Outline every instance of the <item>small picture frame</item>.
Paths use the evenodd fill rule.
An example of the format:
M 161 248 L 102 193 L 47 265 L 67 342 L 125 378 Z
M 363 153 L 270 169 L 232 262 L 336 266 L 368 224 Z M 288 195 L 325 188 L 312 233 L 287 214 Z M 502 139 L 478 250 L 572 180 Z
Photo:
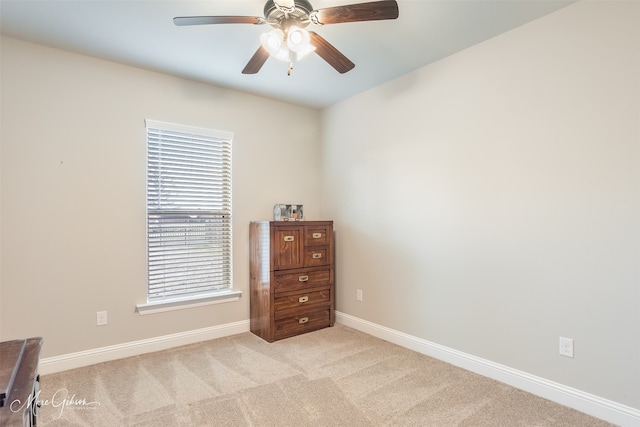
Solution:
M 274 221 L 303 221 L 303 205 L 299 204 L 274 204 L 273 217 Z

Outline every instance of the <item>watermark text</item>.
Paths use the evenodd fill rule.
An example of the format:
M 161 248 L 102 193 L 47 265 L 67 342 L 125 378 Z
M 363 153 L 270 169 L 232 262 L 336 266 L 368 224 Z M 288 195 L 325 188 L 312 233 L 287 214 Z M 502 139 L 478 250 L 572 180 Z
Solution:
M 23 412 L 27 409 L 31 411 L 33 416 L 37 415 L 36 408 L 49 406 L 59 411 L 56 418 L 58 420 L 66 409 L 94 409 L 101 404 L 95 401 L 88 401 L 84 398 L 77 398 L 75 393 L 71 395 L 67 389 L 59 389 L 54 393 L 50 399 L 41 399 L 41 390 L 38 390 L 35 394 L 30 396 L 27 400 L 23 402 L 18 399 L 11 402 L 10 409 L 13 412 Z

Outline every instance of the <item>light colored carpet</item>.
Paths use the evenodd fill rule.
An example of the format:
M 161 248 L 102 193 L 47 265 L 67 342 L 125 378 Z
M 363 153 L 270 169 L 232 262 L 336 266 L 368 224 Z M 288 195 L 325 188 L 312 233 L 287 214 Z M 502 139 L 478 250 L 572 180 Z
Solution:
M 269 344 L 250 333 L 242 334 L 63 372 L 42 377 L 40 399 L 43 403 L 38 418 L 39 426 L 345 426 L 351 427 L 364 426 L 533 426 L 592 427 L 612 425 L 571 409 L 338 324 L 334 327 Z

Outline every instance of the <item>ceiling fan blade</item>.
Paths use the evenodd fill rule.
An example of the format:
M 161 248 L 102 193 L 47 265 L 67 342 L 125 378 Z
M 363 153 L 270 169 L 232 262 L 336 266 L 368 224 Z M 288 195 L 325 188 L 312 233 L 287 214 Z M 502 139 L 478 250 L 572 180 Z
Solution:
M 396 0 L 385 0 L 383 1 L 378 1 L 324 8 L 313 11 L 310 18 L 314 23 L 323 25 L 330 24 L 366 21 L 397 19 L 399 15 L 398 6 Z
M 177 26 L 199 25 L 220 24 L 254 24 L 258 25 L 267 23 L 263 17 L 239 16 L 189 16 L 187 17 L 177 17 L 173 18 L 174 24 Z
M 256 74 L 262 67 L 270 55 L 268 51 L 261 45 L 255 53 L 251 58 L 241 73 L 245 74 Z
M 331 44 L 318 34 L 310 31 L 310 44 L 315 47 L 315 52 L 341 74 L 348 72 L 355 67 L 355 64 L 339 51 Z

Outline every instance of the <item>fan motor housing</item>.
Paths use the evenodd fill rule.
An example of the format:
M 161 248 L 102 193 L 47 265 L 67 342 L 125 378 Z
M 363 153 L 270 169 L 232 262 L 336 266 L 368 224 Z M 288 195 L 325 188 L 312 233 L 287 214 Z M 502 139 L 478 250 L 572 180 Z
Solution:
M 306 0 L 294 0 L 295 7 L 292 13 L 286 13 L 275 4 L 273 0 L 268 0 L 265 5 L 264 10 L 264 16 L 268 23 L 276 26 L 280 26 L 288 21 L 293 21 L 300 25 L 305 26 L 309 24 L 309 16 L 313 10 L 313 8 L 310 2 Z

